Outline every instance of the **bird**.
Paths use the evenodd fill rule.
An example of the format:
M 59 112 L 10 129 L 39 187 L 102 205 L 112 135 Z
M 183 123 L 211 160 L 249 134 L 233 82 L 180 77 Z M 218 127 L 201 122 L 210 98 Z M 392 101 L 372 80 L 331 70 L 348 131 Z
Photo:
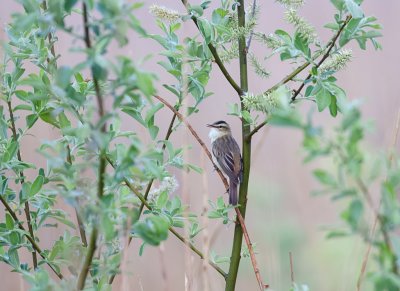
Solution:
M 209 137 L 211 141 L 213 163 L 229 178 L 229 187 L 228 191 L 229 195 L 229 203 L 234 206 L 238 205 L 237 189 L 242 180 L 243 166 L 240 149 L 236 141 L 232 135 L 231 129 L 228 123 L 222 120 L 206 125 L 210 128 Z

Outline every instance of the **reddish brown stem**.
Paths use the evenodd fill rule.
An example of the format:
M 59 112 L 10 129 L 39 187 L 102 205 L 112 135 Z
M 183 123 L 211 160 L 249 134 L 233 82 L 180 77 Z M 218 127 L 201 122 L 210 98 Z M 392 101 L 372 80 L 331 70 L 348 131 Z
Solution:
M 229 187 L 228 183 L 226 179 L 222 173 L 214 163 L 210 152 L 205 144 L 187 120 L 169 103 L 160 96 L 153 96 L 157 99 L 162 103 L 167 106 L 170 110 L 174 112 L 180 121 L 183 122 L 188 129 L 200 145 L 208 157 L 215 167 L 217 172 L 219 175 L 225 187 L 227 188 Z M 250 238 L 243 217 L 240 212 L 238 208 L 235 208 L 235 211 L 243 232 L 245 239 L 250 255 L 252 264 L 260 289 L 263 290 L 269 286 L 265 285 L 262 280 L 256 259 Z

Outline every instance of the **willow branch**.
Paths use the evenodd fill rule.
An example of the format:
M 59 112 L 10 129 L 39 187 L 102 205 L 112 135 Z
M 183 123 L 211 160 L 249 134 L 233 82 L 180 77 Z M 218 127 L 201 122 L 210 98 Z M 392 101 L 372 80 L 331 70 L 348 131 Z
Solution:
M 238 93 L 239 96 L 243 95 L 243 91 L 239 85 L 235 82 L 233 78 L 229 73 L 218 54 L 217 49 L 210 43 L 207 44 L 207 45 L 210 51 L 213 56 L 216 63 L 220 69 L 222 73 L 226 79 L 237 93 Z M 189 5 L 187 1 L 185 0 L 181 0 L 181 1 L 189 13 Z M 191 18 L 196 26 L 198 28 L 199 28 L 196 16 L 192 16 Z
M 205 257 L 203 253 L 194 246 L 191 242 L 186 239 L 176 231 L 173 227 L 169 227 L 169 231 L 174 234 L 177 238 L 187 246 L 194 252 L 202 259 L 206 258 Z M 126 178 L 124 178 L 124 182 L 133 193 L 138 197 L 141 202 L 146 207 L 151 211 L 153 209 L 146 199 L 145 198 L 135 186 Z M 218 266 L 214 263 L 210 261 L 209 260 L 209 264 L 225 278 L 227 277 L 227 274 Z M 115 169 L 116 167 L 112 160 L 107 157 L 108 158 L 106 158 L 109 164 Z
M 24 204 L 24 210 L 27 221 L 29 233 L 31 238 L 35 241 L 35 238 L 32 223 L 30 212 L 30 206 L 28 201 L 27 200 Z M 14 117 L 11 101 L 12 100 L 8 100 L 7 102 L 10 119 L 12 133 L 14 142 L 18 143 L 18 139 Z M 35 270 L 38 266 L 37 257 L 36 251 L 34 250 L 33 250 L 32 254 L 33 266 Z M 23 170 L 22 172 L 22 169 L 18 174 L 21 186 L 25 183 Z M 21 152 L 19 146 L 17 152 L 17 157 L 20 162 L 22 162 Z
M 246 137 L 246 139 L 251 139 L 254 134 L 258 132 L 261 128 L 267 124 L 269 122 L 266 120 L 264 121 L 255 127 Z
M 339 37 L 348 23 L 352 17 L 348 16 L 336 34 L 332 38 L 328 43 L 326 47 L 322 52 L 317 54 L 312 58 L 312 62 L 316 60 L 320 56 L 323 51 L 327 51 L 326 52 L 316 66 L 317 68 L 321 66 L 324 61 L 329 57 L 330 53 Z M 290 74 L 283 79 L 265 92 L 270 92 L 275 90 L 281 86 L 281 85 L 285 84 L 290 81 L 305 69 L 312 63 L 308 61 L 296 69 Z M 300 86 L 293 94 L 291 99 L 291 103 L 295 101 L 297 97 L 305 85 L 305 82 L 311 78 L 311 74 L 309 74 L 304 81 Z M 256 126 L 250 134 L 251 137 L 253 135 L 268 123 L 265 121 L 257 126 Z
M 330 55 L 330 53 L 334 47 L 340 35 L 352 17 L 348 16 L 336 34 L 331 40 L 328 44 L 326 52 L 318 63 L 317 62 L 316 68 L 319 68 L 322 64 Z M 309 74 L 304 81 L 300 86 L 294 93 L 291 99 L 291 102 L 295 101 L 297 96 L 298 96 L 303 88 L 304 88 L 306 81 L 310 79 L 312 75 L 310 74 Z
M 98 229 L 97 225 L 93 224 L 92 232 L 90 237 L 90 241 L 84 262 L 78 278 L 77 287 L 78 290 L 82 290 L 85 286 L 86 278 L 88 274 L 97 245 L 96 246 L 98 235 Z M 98 175 L 97 196 L 99 201 L 103 197 L 104 193 L 105 176 L 106 166 L 106 158 L 105 149 L 101 147 L 100 151 Z M 98 113 L 100 122 L 102 122 L 102 118 L 104 117 L 104 109 L 103 96 L 102 96 L 98 80 L 92 67 L 91 72 L 94 85 L 96 98 L 98 107 Z M 88 15 L 87 7 L 85 2 L 82 2 L 83 14 L 84 34 L 84 38 L 86 46 L 88 50 L 92 49 L 92 46 L 90 37 Z M 106 124 L 104 123 L 101 127 L 101 133 L 106 133 Z
M 200 145 L 206 154 L 209 159 L 213 164 L 223 183 L 226 189 L 229 187 L 227 180 L 219 169 L 214 163 L 210 152 L 202 140 L 197 133 L 185 118 L 170 104 L 165 100 L 159 96 L 153 96 L 165 105 L 172 111 L 173 111 L 180 121 L 183 122 L 188 129 Z M 258 281 L 260 285 L 265 286 L 262 282 L 260 274 L 251 241 L 242 215 L 238 208 L 236 206 L 235 210 L 236 214 L 245 237 L 246 243 L 250 254 L 253 267 Z
M 4 206 L 13 219 L 16 224 L 18 225 L 19 229 L 23 231 L 25 236 L 31 244 L 33 249 L 44 259 L 44 261 L 57 276 L 58 278 L 63 279 L 63 275 L 54 268 L 49 262 L 49 260 L 43 252 L 35 240 L 26 230 L 23 226 L 21 221 L 18 218 L 16 214 L 12 209 L 3 196 L 0 195 L 0 200 L 1 202 Z

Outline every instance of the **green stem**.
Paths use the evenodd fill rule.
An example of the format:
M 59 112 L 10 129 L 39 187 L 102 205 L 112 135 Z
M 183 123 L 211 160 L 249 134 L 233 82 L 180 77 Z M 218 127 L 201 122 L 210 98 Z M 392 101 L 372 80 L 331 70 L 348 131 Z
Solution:
M 93 222 L 93 227 L 88 248 L 84 262 L 80 273 L 78 278 L 77 287 L 78 290 L 82 290 L 85 286 L 86 278 L 93 260 L 94 253 L 97 247 L 98 230 L 98 226 Z M 104 194 L 105 179 L 106 167 L 106 152 L 104 148 L 101 148 L 99 155 L 98 181 L 97 190 L 97 196 L 99 202 Z M 100 122 L 104 122 L 102 120 L 105 114 L 104 109 L 103 96 L 102 96 L 98 80 L 92 67 L 91 72 L 95 90 L 98 109 L 98 113 Z M 82 4 L 84 31 L 84 38 L 86 46 L 88 50 L 92 49 L 91 41 L 90 37 L 88 15 L 87 7 L 85 1 Z M 106 122 L 101 127 L 101 133 L 104 134 L 106 133 Z
M 243 169 L 243 176 L 239 191 L 239 210 L 244 220 L 245 218 L 247 203 L 247 196 L 250 174 L 251 152 L 251 138 L 246 138 L 250 132 L 250 125 L 242 118 L 242 147 Z M 237 277 L 241 256 L 241 251 L 243 236 L 243 230 L 240 223 L 236 223 L 234 232 L 233 245 L 232 247 L 230 264 L 228 276 L 226 280 L 226 291 L 234 291 L 237 279 Z M 239 53 L 240 75 L 240 84 L 243 92 L 248 92 L 248 73 L 247 60 L 246 41 L 243 35 L 239 40 Z M 238 13 L 238 21 L 239 27 L 245 27 L 245 13 L 244 0 L 239 0 Z M 241 105 L 243 110 L 244 110 L 242 102 Z
M 11 100 L 8 100 L 7 102 L 10 119 L 11 127 L 13 138 L 16 143 L 18 143 L 18 139 L 14 117 L 12 107 Z M 29 232 L 32 239 L 35 240 L 35 238 L 32 223 L 30 212 L 30 208 L 29 203 L 27 200 L 24 204 L 24 210 L 27 221 L 28 227 Z M 38 267 L 37 256 L 36 252 L 34 249 L 32 252 L 33 268 L 35 269 Z M 19 172 L 19 176 L 20 184 L 23 185 L 25 181 L 24 178 L 24 174 L 22 170 Z M 22 159 L 20 150 L 18 147 L 17 156 L 18 160 L 22 163 Z
M 78 278 L 77 286 L 77 290 L 83 290 L 85 285 L 86 280 L 94 255 L 97 246 L 96 245 L 97 238 L 98 236 L 98 232 L 97 227 L 93 227 L 92 233 L 91 234 L 87 252 L 83 266 Z

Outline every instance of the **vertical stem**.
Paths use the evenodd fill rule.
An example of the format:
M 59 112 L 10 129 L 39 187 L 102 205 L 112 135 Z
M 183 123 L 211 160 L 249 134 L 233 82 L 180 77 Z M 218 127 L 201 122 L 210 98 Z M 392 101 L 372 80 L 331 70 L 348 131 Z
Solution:
M 98 226 L 93 222 L 93 227 L 85 259 L 81 270 L 78 279 L 77 285 L 77 289 L 80 290 L 84 289 L 86 279 L 92 263 L 93 257 L 97 247 L 98 230 Z M 99 156 L 98 182 L 97 185 L 97 197 L 99 201 L 104 195 L 105 178 L 106 166 L 106 152 L 105 148 L 101 145 Z M 101 127 L 101 132 L 102 134 L 106 133 L 106 123 L 102 119 L 105 113 L 104 109 L 104 105 L 103 98 L 100 88 L 98 80 L 95 75 L 92 67 L 91 72 L 95 90 L 95 94 L 97 102 L 98 110 L 99 120 L 104 123 Z M 86 47 L 89 51 L 92 47 L 90 36 L 88 15 L 87 6 L 85 2 L 82 3 L 84 34 L 84 39 Z
M 24 206 L 24 210 L 27 221 L 29 233 L 31 238 L 35 241 L 35 238 L 32 223 L 30 212 L 30 207 L 28 201 L 26 201 Z M 11 100 L 8 100 L 7 102 L 9 114 L 10 116 L 11 128 L 13 136 L 14 141 L 17 143 L 18 141 L 15 122 L 12 107 Z M 37 254 L 35 250 L 33 250 L 32 253 L 33 266 L 35 270 L 36 269 L 38 265 L 37 258 Z M 23 171 L 19 171 L 20 184 L 23 185 L 24 183 L 24 175 Z M 17 154 L 17 158 L 21 163 L 22 159 L 20 149 L 18 149 Z
M 239 192 L 239 202 L 240 206 L 239 209 L 243 219 L 245 218 L 247 202 L 247 194 L 249 182 L 251 155 L 251 138 L 246 138 L 250 132 L 250 125 L 242 118 L 242 147 L 243 169 L 243 177 Z M 226 281 L 226 291 L 231 291 L 235 290 L 237 277 L 241 256 L 241 250 L 243 235 L 243 231 L 239 222 L 237 221 L 234 232 L 234 236 L 229 271 Z M 243 36 L 239 38 L 239 53 L 240 75 L 240 85 L 243 92 L 248 92 L 248 76 L 246 42 L 245 37 Z M 238 13 L 238 21 L 239 27 L 245 27 L 245 13 L 244 0 L 239 0 Z M 243 103 L 241 103 L 242 109 L 243 111 Z

